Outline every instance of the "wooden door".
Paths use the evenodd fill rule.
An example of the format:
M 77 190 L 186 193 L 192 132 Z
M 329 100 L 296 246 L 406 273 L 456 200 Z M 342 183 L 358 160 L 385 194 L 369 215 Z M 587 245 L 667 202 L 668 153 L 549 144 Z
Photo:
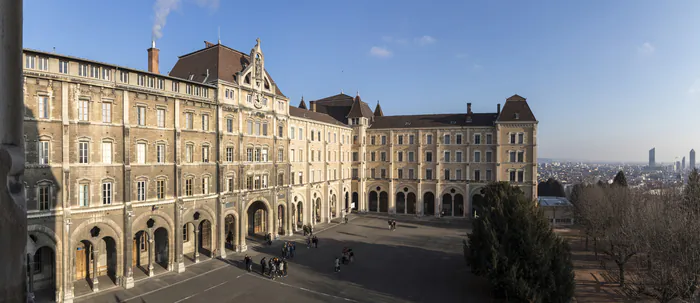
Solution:
M 257 210 L 254 215 L 254 233 L 258 234 L 264 232 L 263 227 L 263 220 L 264 222 L 263 215 L 263 211 L 261 210 Z
M 86 245 L 82 244 L 76 248 L 75 255 L 75 280 L 85 279 L 87 275 L 87 263 L 88 261 L 86 257 L 87 251 L 85 246 Z
M 201 234 L 201 247 L 208 250 L 211 250 L 211 223 L 208 221 L 204 221 L 201 226 L 202 227 Z
M 132 252 L 132 267 L 135 267 L 137 264 L 137 258 L 139 258 L 139 256 L 138 252 L 140 247 L 139 246 L 136 238 L 133 239 Z

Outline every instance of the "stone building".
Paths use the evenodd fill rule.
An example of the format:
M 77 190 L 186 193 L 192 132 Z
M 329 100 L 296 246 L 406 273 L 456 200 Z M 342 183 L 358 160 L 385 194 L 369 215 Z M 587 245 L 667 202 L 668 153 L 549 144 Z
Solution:
M 60 302 L 71 302 L 76 295 L 110 286 L 132 287 L 136 281 L 166 271 L 184 272 L 189 264 L 246 250 L 248 243 L 269 235 L 273 237 L 287 236 L 305 226 L 341 218 L 351 210 L 416 215 L 470 217 L 473 200 L 480 197 L 479 189 L 492 180 L 512 181 L 535 199 L 537 122 L 524 98 L 516 95 L 507 99 L 501 112 L 500 103 L 494 113 L 472 113 L 470 103 L 466 113 L 433 115 L 385 116 L 378 103 L 374 112 L 358 95 L 353 97 L 343 94 L 292 106 L 265 68 L 265 58 L 259 41 L 247 54 L 219 44 L 205 42 L 204 48 L 180 57 L 169 75 L 159 74 L 159 50 L 153 45 L 148 50 L 148 72 L 52 53 L 26 49 L 23 56 L 26 152 L 25 188 L 28 210 L 29 290 L 55 299 Z

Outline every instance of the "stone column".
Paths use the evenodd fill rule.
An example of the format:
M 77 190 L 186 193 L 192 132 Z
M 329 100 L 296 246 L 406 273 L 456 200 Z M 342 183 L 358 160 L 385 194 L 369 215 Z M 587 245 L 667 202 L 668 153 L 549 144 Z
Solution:
M 92 278 L 92 288 L 93 292 L 95 292 L 99 291 L 99 282 L 97 278 L 98 272 L 98 264 L 99 252 L 95 247 L 93 243 L 91 246 L 93 260 L 92 261 L 93 270 L 91 278 Z
M 0 298 L 8 302 L 27 302 L 26 246 L 27 236 L 27 221 L 26 204 L 24 197 L 23 181 L 25 157 L 23 132 L 24 104 L 22 78 L 22 44 L 23 2 L 16 0 L 0 0 L 0 185 L 0 244 L 3 248 L 0 252 Z
M 62 268 L 63 266 L 63 303 L 70 303 L 73 301 L 74 287 L 73 281 L 75 277 L 75 262 L 74 260 L 76 252 L 76 248 L 74 242 L 70 241 L 70 231 L 71 221 L 68 219 L 64 219 L 65 226 L 64 227 L 63 249 L 64 254 L 63 258 L 64 262 Z
M 29 268 L 28 273 L 28 278 L 27 276 L 28 281 L 27 286 L 28 287 L 27 294 L 28 300 L 32 300 L 34 297 L 33 293 L 34 289 L 34 267 L 35 265 L 33 261 L 35 256 L 31 254 L 27 254 Z
M 149 277 L 155 276 L 154 275 L 154 267 L 153 262 L 155 257 L 154 244 L 153 233 L 149 231 L 148 238 L 148 244 L 149 242 L 148 251 L 148 271 Z
M 217 231 L 218 239 L 217 243 L 218 243 L 219 256 L 222 258 L 226 258 L 226 236 L 227 238 L 226 229 L 226 223 L 224 211 L 225 202 L 225 198 L 221 196 L 217 199 L 217 215 L 218 219 L 216 231 Z M 219 176 L 223 176 L 223 173 L 219 173 Z M 224 187 L 220 186 L 220 189 Z M 223 170 L 223 168 L 220 169 Z
M 176 272 L 181 273 L 185 271 L 185 268 L 183 256 L 183 238 L 182 234 L 183 228 L 182 219 L 181 221 L 183 206 L 178 202 L 176 202 L 175 209 L 174 222 L 173 243 L 174 253 L 173 255 L 175 259 L 174 263 Z
M 124 277 L 122 280 L 122 285 L 125 289 L 129 289 L 134 287 L 133 271 L 133 244 L 132 223 L 133 211 L 129 209 L 130 207 L 125 208 L 124 224 L 124 248 L 123 252 L 124 268 Z
M 199 262 L 199 241 L 198 237 L 199 233 L 199 224 L 195 224 L 194 229 L 194 262 L 197 263 Z

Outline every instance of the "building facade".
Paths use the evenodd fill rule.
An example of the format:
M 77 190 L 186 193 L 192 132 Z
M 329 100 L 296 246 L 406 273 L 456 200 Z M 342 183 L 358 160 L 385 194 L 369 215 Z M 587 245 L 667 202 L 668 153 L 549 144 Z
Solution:
M 248 243 L 265 236 L 287 236 L 303 227 L 344 217 L 349 211 L 435 216 L 471 217 L 473 200 L 481 198 L 479 189 L 491 181 L 510 181 L 536 199 L 537 122 L 525 99 L 515 94 L 493 113 L 472 113 L 470 104 L 464 114 L 385 116 L 378 104 L 374 112 L 358 96 L 338 95 L 293 106 L 265 69 L 265 59 L 259 40 L 248 54 L 208 41 L 203 49 L 179 57 L 169 76 L 160 74 L 156 45 L 148 49 L 148 72 L 33 49 L 23 52 L 26 153 L 25 192 L 28 208 L 29 289 L 33 292 L 49 292 L 58 302 L 71 302 L 78 291 L 86 287 L 96 292 L 105 284 L 132 288 L 134 280 L 167 271 L 183 272 L 189 264 L 246 250 Z

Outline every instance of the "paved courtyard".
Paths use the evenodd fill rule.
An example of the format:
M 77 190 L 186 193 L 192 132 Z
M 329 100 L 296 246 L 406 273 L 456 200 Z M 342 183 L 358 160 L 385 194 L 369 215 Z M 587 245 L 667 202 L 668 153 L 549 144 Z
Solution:
M 284 239 L 297 241 L 297 255 L 289 261 L 289 276 L 273 281 L 260 275 L 259 261 L 262 257 L 279 256 L 282 242 L 278 241 L 271 246 L 255 246 L 246 253 L 252 256 L 255 264 L 254 273 L 250 274 L 243 269 L 243 254 L 229 255 L 226 260 L 214 259 L 187 267 L 187 272 L 180 274 L 167 273 L 137 283 L 134 288 L 127 290 L 116 288 L 76 299 L 76 302 L 314 302 L 490 302 L 488 284 L 472 275 L 466 267 L 462 254 L 461 240 L 467 234 L 468 222 L 461 220 L 437 219 L 421 219 L 397 217 L 397 231 L 390 231 L 385 217 L 366 215 L 350 215 L 354 218 L 347 224 L 341 224 L 317 233 L 320 248 L 307 248 L 301 235 Z M 355 263 L 341 266 L 341 272 L 335 274 L 333 267 L 335 257 L 341 254 L 343 247 L 352 248 L 355 253 Z

